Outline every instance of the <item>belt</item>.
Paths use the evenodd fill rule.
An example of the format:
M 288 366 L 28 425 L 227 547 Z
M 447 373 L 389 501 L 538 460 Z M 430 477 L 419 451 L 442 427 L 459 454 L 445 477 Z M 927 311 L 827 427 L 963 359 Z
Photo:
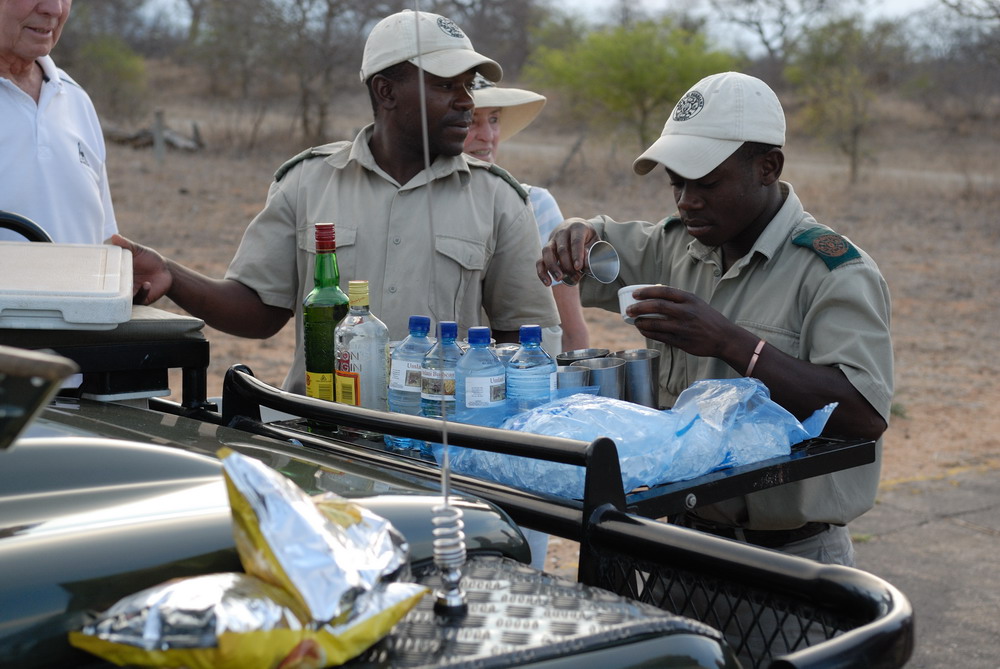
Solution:
M 787 530 L 751 530 L 735 527 L 719 525 L 699 520 L 683 513 L 675 522 L 680 525 L 717 536 L 768 548 L 778 548 L 785 545 L 810 538 L 826 531 L 831 528 L 830 523 L 810 522 L 798 528 Z

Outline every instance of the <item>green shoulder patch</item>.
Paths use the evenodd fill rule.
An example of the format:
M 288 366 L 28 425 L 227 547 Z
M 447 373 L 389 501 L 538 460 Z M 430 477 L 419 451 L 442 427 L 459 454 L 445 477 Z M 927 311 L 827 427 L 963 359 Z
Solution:
M 826 228 L 816 227 L 804 231 L 796 236 L 793 240 L 793 244 L 812 249 L 824 262 L 830 271 L 847 262 L 861 257 L 857 248 L 842 236 Z
M 515 189 L 524 202 L 527 203 L 529 199 L 528 191 L 508 172 L 494 163 L 489 166 L 489 171 L 494 174 L 500 177 Z
M 315 157 L 329 155 L 329 151 L 322 147 L 313 147 L 303 151 L 282 164 L 276 171 L 273 178 L 276 182 L 281 180 L 289 170 L 302 161 Z

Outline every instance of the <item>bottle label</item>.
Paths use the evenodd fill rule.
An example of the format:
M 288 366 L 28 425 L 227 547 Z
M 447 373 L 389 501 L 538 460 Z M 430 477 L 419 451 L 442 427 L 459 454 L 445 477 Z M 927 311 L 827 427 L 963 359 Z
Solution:
M 555 393 L 557 377 L 555 372 L 541 372 L 536 368 L 532 370 L 522 370 L 508 368 L 507 381 L 507 397 L 511 400 L 516 411 L 525 411 L 550 401 Z
M 436 401 L 454 401 L 455 397 L 455 370 L 429 369 L 423 369 L 421 377 L 421 398 Z
M 306 396 L 331 401 L 335 401 L 334 382 L 334 374 L 330 373 L 319 373 L 306 371 Z
M 466 378 L 465 395 L 465 404 L 467 408 L 495 408 L 503 404 L 506 398 L 506 384 L 504 375 L 485 377 L 470 377 Z
M 393 390 L 408 392 L 420 392 L 422 384 L 422 366 L 420 361 L 392 360 L 391 365 L 389 388 Z
M 360 406 L 360 375 L 357 373 L 337 370 L 336 375 L 336 401 L 345 404 Z

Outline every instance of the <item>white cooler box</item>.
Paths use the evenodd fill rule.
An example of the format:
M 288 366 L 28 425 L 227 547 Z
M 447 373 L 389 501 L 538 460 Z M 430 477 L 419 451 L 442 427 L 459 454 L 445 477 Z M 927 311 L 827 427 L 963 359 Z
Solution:
M 0 328 L 59 330 L 110 330 L 130 319 L 132 304 L 132 253 L 117 246 L 107 245 L 60 244 L 29 242 L 0 242 Z
M 76 362 L 84 376 L 78 390 L 81 397 L 107 401 L 134 400 L 171 395 L 168 370 L 180 368 L 183 380 L 182 405 L 194 409 L 206 406 L 206 372 L 209 362 L 209 345 L 202 332 L 203 320 L 146 306 L 132 305 L 132 253 L 114 245 L 86 245 L 27 242 L 0 242 L 0 345 L 53 351 Z

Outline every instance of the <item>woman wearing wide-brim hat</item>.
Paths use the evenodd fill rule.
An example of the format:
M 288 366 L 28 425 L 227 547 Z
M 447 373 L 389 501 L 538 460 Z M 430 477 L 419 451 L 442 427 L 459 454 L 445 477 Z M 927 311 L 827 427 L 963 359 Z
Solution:
M 499 144 L 512 137 L 528 126 L 537 116 L 546 103 L 546 98 L 540 94 L 519 88 L 501 88 L 478 75 L 472 88 L 475 107 L 474 121 L 464 144 L 464 153 L 490 163 L 496 163 Z M 561 325 L 543 330 L 543 346 L 552 357 L 564 350 L 589 348 L 589 335 L 583 315 L 578 287 L 561 284 L 553 285 L 553 293 L 560 316 Z M 522 184 L 529 193 L 529 199 L 538 225 L 541 244 L 545 243 L 553 229 L 564 220 L 559 205 L 546 188 Z

